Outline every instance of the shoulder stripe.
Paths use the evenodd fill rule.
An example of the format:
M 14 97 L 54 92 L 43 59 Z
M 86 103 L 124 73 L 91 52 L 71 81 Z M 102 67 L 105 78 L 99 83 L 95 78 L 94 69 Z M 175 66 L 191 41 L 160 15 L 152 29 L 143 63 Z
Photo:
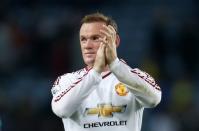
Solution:
M 103 79 L 110 75 L 112 73 L 110 72 L 109 72 L 103 76 L 102 75 L 102 79 Z
M 53 85 L 53 87 L 60 84 L 59 83 L 59 82 L 61 78 L 61 76 L 59 76 L 55 81 Z
M 122 59 L 118 59 L 125 64 L 127 64 L 127 62 Z

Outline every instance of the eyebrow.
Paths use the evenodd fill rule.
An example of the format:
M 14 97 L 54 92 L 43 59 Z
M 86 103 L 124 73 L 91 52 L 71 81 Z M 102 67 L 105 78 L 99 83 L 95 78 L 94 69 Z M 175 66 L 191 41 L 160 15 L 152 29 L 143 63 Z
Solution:
M 98 34 L 94 34 L 92 35 L 88 38 L 94 37 L 100 37 L 102 36 Z M 80 38 L 87 38 L 86 36 L 82 35 L 80 35 Z

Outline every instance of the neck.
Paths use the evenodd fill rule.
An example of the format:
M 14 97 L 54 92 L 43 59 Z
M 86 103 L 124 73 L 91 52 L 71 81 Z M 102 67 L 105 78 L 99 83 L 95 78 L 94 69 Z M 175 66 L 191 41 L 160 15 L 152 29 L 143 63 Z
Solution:
M 109 65 L 105 66 L 105 69 L 104 67 L 103 72 L 109 71 L 110 70 L 108 66 Z M 87 65 L 87 68 L 88 70 L 94 66 L 92 65 Z
M 110 70 L 108 66 L 108 64 L 103 70 L 103 72 L 109 71 Z

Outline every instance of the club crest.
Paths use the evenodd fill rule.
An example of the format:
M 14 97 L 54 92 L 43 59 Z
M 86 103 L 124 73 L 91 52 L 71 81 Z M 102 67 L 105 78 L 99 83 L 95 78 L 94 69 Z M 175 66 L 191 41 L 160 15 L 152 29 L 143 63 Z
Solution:
M 122 83 L 118 83 L 115 87 L 115 89 L 116 93 L 120 96 L 126 96 L 128 93 L 129 92 L 125 85 Z

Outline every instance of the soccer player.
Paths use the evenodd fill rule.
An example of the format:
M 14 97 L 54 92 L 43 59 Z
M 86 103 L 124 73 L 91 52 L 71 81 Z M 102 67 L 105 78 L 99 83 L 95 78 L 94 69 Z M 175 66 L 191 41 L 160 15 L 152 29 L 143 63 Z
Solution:
M 80 33 L 80 43 L 83 59 L 87 66 L 84 68 L 75 72 L 65 74 L 59 77 L 55 82 L 51 90 L 53 95 L 52 104 L 52 109 L 55 114 L 62 119 L 64 125 L 65 131 L 141 131 L 142 119 L 144 108 L 151 108 L 156 106 L 161 101 L 161 92 L 160 88 L 149 74 L 138 69 L 129 67 L 124 61 L 118 58 L 116 50 L 120 43 L 120 40 L 116 23 L 113 19 L 100 13 L 85 15 L 81 22 Z

